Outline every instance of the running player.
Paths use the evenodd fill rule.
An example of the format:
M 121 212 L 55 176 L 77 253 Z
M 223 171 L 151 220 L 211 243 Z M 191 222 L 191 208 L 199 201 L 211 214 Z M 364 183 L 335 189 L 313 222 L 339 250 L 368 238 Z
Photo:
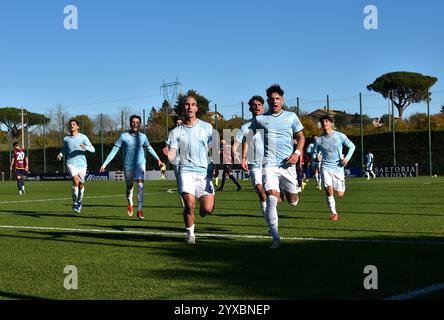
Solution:
M 28 158 L 25 153 L 25 149 L 20 147 L 19 142 L 13 142 L 13 157 L 11 158 L 10 169 L 11 173 L 14 168 L 15 170 L 17 183 L 18 193 L 20 195 L 25 195 L 25 186 L 24 182 L 26 174 L 29 168 L 28 165 Z
M 321 162 L 319 161 L 317 156 L 314 151 L 314 147 L 319 136 L 315 135 L 313 136 L 313 140 L 308 146 L 306 152 L 309 155 L 311 164 L 311 168 L 315 178 L 316 182 L 316 187 L 320 190 L 322 190 L 322 186 L 320 174 L 320 166 Z
M 264 217 L 266 218 L 266 195 L 263 186 L 263 170 L 262 168 L 264 152 L 264 145 L 261 133 L 259 130 L 255 134 L 247 135 L 249 134 L 252 121 L 251 121 L 244 124 L 236 136 L 233 148 L 234 153 L 236 154 L 238 148 L 242 143 L 246 136 L 246 144 L 248 144 L 247 151 L 248 149 L 247 155 L 242 157 L 243 167 L 247 167 L 251 182 L 257 193 L 259 198 L 261 211 Z M 260 96 L 256 95 L 251 98 L 248 103 L 250 112 L 252 113 L 252 120 L 264 113 L 264 99 Z
M 80 213 L 81 211 L 85 189 L 84 185 L 87 168 L 87 163 L 85 155 L 86 151 L 94 153 L 95 149 L 86 135 L 79 133 L 79 125 L 77 119 L 72 119 L 68 122 L 70 134 L 64 138 L 63 147 L 57 158 L 60 162 L 64 156 L 65 157 L 67 166 L 72 178 L 72 195 L 73 203 L 72 207 L 75 213 Z
M 179 152 L 179 190 L 185 203 L 183 214 L 186 232 L 186 242 L 189 244 L 195 244 L 195 212 L 196 200 L 200 202 L 200 214 L 203 218 L 206 214 L 211 214 L 214 209 L 214 187 L 212 182 L 210 161 L 208 155 L 208 150 L 212 141 L 213 130 L 212 125 L 197 118 L 198 105 L 196 99 L 192 96 L 186 96 L 183 107 L 185 112 L 185 119 L 182 125 L 175 128 L 170 132 L 168 158 L 169 162 L 174 162 Z
M 264 130 L 264 186 L 267 197 L 266 202 L 266 214 L 273 241 L 271 247 L 273 250 L 279 248 L 281 244 L 278 229 L 278 219 L 277 206 L 280 195 L 280 189 L 284 191 L 288 202 L 294 207 L 299 203 L 296 170 L 295 166 L 304 148 L 305 138 L 303 131 L 304 128 L 296 113 L 281 110 L 284 103 L 284 92 L 279 85 L 276 84 L 269 87 L 266 91 L 269 111 L 255 118 L 252 122 L 251 129 L 254 130 L 260 129 Z M 297 148 L 294 152 L 294 143 L 293 138 L 295 134 L 297 138 Z M 247 171 L 248 167 L 244 162 L 243 169 Z M 246 154 L 243 149 L 243 158 Z
M 339 221 L 339 216 L 336 210 L 336 205 L 334 195 L 335 191 L 338 198 L 343 198 L 345 193 L 345 179 L 344 170 L 351 158 L 355 150 L 355 145 L 342 133 L 333 130 L 333 118 L 329 115 L 325 115 L 320 118 L 321 127 L 322 125 L 323 135 L 317 139 L 314 149 L 314 153 L 318 155 L 318 161 L 322 160 L 321 173 L 321 177 L 327 200 L 331 213 L 330 217 L 332 221 Z M 343 154 L 343 146 L 348 147 L 348 153 L 344 158 Z
M 144 218 L 142 210 L 143 210 L 144 195 L 144 183 L 146 167 L 145 147 L 156 161 L 160 169 L 163 164 L 153 148 L 151 146 L 146 135 L 143 133 L 139 132 L 141 121 L 140 115 L 132 115 L 130 118 L 130 130 L 122 133 L 119 137 L 110 153 L 101 167 L 100 172 L 105 171 L 106 167 L 116 155 L 121 147 L 123 151 L 123 168 L 126 187 L 126 194 L 128 202 L 128 209 L 127 213 L 130 218 L 133 214 L 133 199 L 134 181 L 137 181 L 138 189 L 137 197 L 138 201 L 137 218 L 143 220 Z
M 232 159 L 233 159 L 232 155 L 231 148 L 228 144 L 223 138 L 221 141 L 222 146 L 221 151 L 223 158 L 223 169 L 221 185 L 217 191 L 223 191 L 223 190 L 227 176 L 230 178 L 237 187 L 236 191 L 240 191 L 242 188 L 235 176 L 234 177 L 233 172 L 232 166 L 233 162 Z
M 365 158 L 366 163 L 365 167 L 366 173 L 365 171 L 364 177 L 367 177 L 367 180 L 370 180 L 370 175 L 374 177 L 372 178 L 376 178 L 376 174 L 373 171 L 374 156 L 371 152 L 367 151 Z

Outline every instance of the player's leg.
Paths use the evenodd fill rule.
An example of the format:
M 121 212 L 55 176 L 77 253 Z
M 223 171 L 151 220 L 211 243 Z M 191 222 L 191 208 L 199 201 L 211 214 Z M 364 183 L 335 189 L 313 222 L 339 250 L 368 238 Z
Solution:
M 219 187 L 218 191 L 223 191 L 224 186 L 226 179 L 226 178 L 228 174 L 227 167 L 225 164 L 224 167 L 222 175 L 222 179 L 220 189 Z
M 280 168 L 279 182 L 280 190 L 283 191 L 287 200 L 290 205 L 296 207 L 299 201 L 298 192 L 300 191 L 300 187 L 297 185 L 298 179 L 297 167 L 294 165 L 287 168 Z
M 199 199 L 200 206 L 199 213 L 201 217 L 205 217 L 206 215 L 210 214 L 214 211 L 215 203 L 215 194 L 211 176 L 200 176 L 196 175 L 195 180 L 196 183 L 195 188 L 195 194 L 197 199 Z
M 21 196 L 22 194 L 21 188 L 22 180 L 22 176 L 20 170 L 16 170 L 16 180 L 18 192 Z
M 73 208 L 74 212 L 78 213 L 80 212 L 78 206 L 79 189 L 80 183 L 80 179 L 78 175 L 74 175 L 76 176 L 72 176 L 72 192 Z
M 138 202 L 138 206 L 137 215 L 138 219 L 143 220 L 144 218 L 142 210 L 143 210 L 144 194 L 144 187 L 145 169 L 143 168 L 137 168 L 136 173 L 135 180 L 137 180 L 138 190 L 137 196 Z
M 126 195 L 128 203 L 128 208 L 127 213 L 130 218 L 133 214 L 133 195 L 134 175 L 134 171 L 124 171 L 124 175 L 126 188 Z
M 252 168 L 250 170 L 250 180 L 259 198 L 261 212 L 262 212 L 265 219 L 266 219 L 266 194 L 263 185 L 263 178 L 262 169 Z M 267 224 L 268 226 L 268 221 Z
M 174 174 L 176 179 L 176 183 L 179 197 L 181 204 L 181 205 L 184 209 L 185 205 L 182 196 L 180 192 L 179 183 L 180 185 L 179 178 L 180 180 L 179 167 L 176 165 L 174 165 L 173 170 L 174 170 Z
M 279 180 L 279 168 L 265 168 L 264 171 L 265 176 L 264 183 L 267 198 L 266 199 L 266 214 L 269 230 L 271 234 L 273 240 L 271 248 L 275 249 L 280 246 L 280 239 L 278 229 L 278 215 L 277 210 L 278 198 L 280 197 Z
M 183 212 L 183 216 L 186 232 L 186 242 L 189 244 L 195 244 L 195 219 L 194 215 L 195 207 L 195 198 L 196 182 L 195 177 L 193 173 L 180 173 L 180 179 L 179 190 L 183 198 L 185 205 Z
M 321 177 L 324 188 L 326 195 L 327 204 L 330 210 L 330 217 L 332 221 L 336 221 L 339 220 L 339 216 L 337 213 L 336 208 L 336 204 L 334 196 L 333 177 L 333 173 L 329 171 L 325 170 L 321 170 Z
M 242 188 L 238 181 L 234 175 L 232 169 L 232 167 L 230 166 L 228 166 L 228 175 L 229 177 L 237 187 L 237 190 L 235 191 L 240 191 Z
M 80 213 L 82 206 L 82 205 L 85 189 L 85 185 L 84 185 L 86 174 L 86 168 L 81 168 L 83 169 L 79 169 L 78 175 L 79 181 L 79 186 L 77 202 L 77 208 Z

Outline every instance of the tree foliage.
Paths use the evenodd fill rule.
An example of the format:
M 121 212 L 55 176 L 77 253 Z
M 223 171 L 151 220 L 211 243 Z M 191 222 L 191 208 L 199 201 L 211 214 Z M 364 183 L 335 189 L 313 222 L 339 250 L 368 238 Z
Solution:
M 39 125 L 43 125 L 44 121 L 47 123 L 51 120 L 43 114 L 35 113 L 31 112 L 25 109 L 23 110 L 24 116 L 23 127 L 22 124 L 22 118 L 21 116 L 22 110 L 18 108 L 10 107 L 6 107 L 4 108 L 0 108 L 0 129 L 4 132 L 9 132 L 14 140 L 20 136 L 22 127 L 25 129 L 27 130 L 34 126 Z
M 197 117 L 200 118 L 204 115 L 209 111 L 209 106 L 210 100 L 209 100 L 204 96 L 199 94 L 197 91 L 193 90 L 189 90 L 186 94 L 181 93 L 179 94 L 175 105 L 174 106 L 174 111 L 180 118 L 184 118 L 185 113 L 184 110 L 185 98 L 188 96 L 193 96 L 196 100 L 198 108 Z
M 423 75 L 419 73 L 407 72 L 393 72 L 382 75 L 371 84 L 367 86 L 368 90 L 380 93 L 385 98 L 389 100 L 391 91 L 394 95 L 394 104 L 398 110 L 400 119 L 402 118 L 404 110 L 413 103 L 419 103 L 427 100 L 429 89 L 439 80 L 435 77 Z

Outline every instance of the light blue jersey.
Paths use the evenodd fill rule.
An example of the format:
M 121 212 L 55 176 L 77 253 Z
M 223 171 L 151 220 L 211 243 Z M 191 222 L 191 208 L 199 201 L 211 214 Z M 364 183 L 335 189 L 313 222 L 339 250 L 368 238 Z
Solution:
M 125 171 L 134 171 L 139 168 L 143 168 L 145 171 L 146 161 L 145 152 L 144 147 L 146 147 L 152 156 L 157 160 L 159 160 L 159 158 L 154 150 L 150 145 L 147 136 L 143 133 L 139 132 L 135 133 L 131 133 L 128 131 L 122 133 L 116 141 L 112 150 L 106 159 L 103 165 L 106 166 L 110 163 L 117 153 L 120 148 L 123 152 L 123 167 Z
M 64 137 L 63 145 L 62 149 L 60 153 L 66 158 L 66 163 L 80 169 L 87 168 L 87 161 L 85 155 L 87 151 L 93 153 L 95 152 L 95 148 L 91 143 L 86 135 L 79 133 L 75 136 L 71 136 L 71 135 Z M 85 149 L 81 149 L 81 144 L 85 144 Z
M 176 155 L 179 154 L 179 162 L 178 164 L 180 172 L 189 172 L 207 176 L 210 162 L 208 155 L 208 150 L 212 140 L 213 129 L 211 124 L 200 120 L 198 120 L 192 128 L 185 125 L 178 126 L 171 131 L 169 137 L 169 149 L 176 149 Z
M 293 134 L 302 131 L 304 128 L 298 117 L 295 113 L 282 110 L 279 114 L 274 114 L 270 112 L 258 116 L 252 121 L 251 128 L 253 130 L 264 129 L 264 167 L 280 167 L 284 166 L 288 158 L 293 154 L 294 148 Z
M 319 154 L 320 151 L 322 155 L 322 169 L 326 169 L 331 171 L 340 172 L 344 173 L 344 168 L 341 162 L 341 158 L 343 158 L 343 146 L 346 146 L 348 148 L 348 152 L 345 158 L 348 162 L 350 160 L 355 150 L 355 145 L 349 140 L 345 134 L 335 131 L 334 131 L 329 135 L 324 135 L 318 138 L 315 145 L 315 155 Z
M 180 160 L 179 152 L 176 152 L 176 156 L 173 162 L 171 163 L 175 166 L 177 166 L 179 164 Z M 171 140 L 173 136 L 173 131 L 175 130 L 173 130 L 169 133 L 167 141 L 165 142 L 168 147 L 168 149 L 171 144 Z M 176 127 L 179 127 L 183 125 L 180 125 Z
M 263 138 L 260 131 L 257 131 L 254 135 L 254 133 L 251 129 L 252 122 L 251 121 L 241 126 L 241 127 L 234 140 L 241 145 L 242 142 L 245 136 L 248 143 L 247 159 L 250 169 L 256 168 L 257 169 L 261 169 L 263 164 L 264 154 L 264 145 Z

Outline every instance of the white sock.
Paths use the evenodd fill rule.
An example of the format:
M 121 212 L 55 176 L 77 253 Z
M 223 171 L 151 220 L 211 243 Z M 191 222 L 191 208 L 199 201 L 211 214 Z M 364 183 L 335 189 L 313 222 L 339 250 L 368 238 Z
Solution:
M 277 206 L 278 200 L 276 196 L 270 195 L 268 197 L 267 195 L 266 210 L 266 216 L 268 220 L 269 226 L 273 240 L 279 240 L 280 238 L 278 232 L 278 221 Z
M 85 187 L 81 188 L 79 188 L 78 196 L 78 200 L 76 201 L 81 202 L 83 201 L 83 199 L 85 189 Z
M 139 182 L 138 185 L 138 191 L 137 195 L 138 203 L 138 209 L 139 211 L 142 210 L 143 206 L 144 198 L 144 184 L 143 182 Z
M 73 186 L 72 189 L 72 195 L 73 203 L 77 202 L 78 194 L 78 189 L 80 188 L 76 187 Z
M 329 207 L 332 214 L 335 215 L 337 214 L 335 206 L 335 200 L 334 196 L 331 196 L 327 197 L 327 202 Z
M 129 189 L 128 190 L 128 186 L 126 190 L 126 194 L 128 201 L 129 205 L 133 206 L 133 188 Z
M 195 225 L 193 224 L 190 228 L 186 228 L 187 236 L 192 236 L 196 235 L 194 233 Z

